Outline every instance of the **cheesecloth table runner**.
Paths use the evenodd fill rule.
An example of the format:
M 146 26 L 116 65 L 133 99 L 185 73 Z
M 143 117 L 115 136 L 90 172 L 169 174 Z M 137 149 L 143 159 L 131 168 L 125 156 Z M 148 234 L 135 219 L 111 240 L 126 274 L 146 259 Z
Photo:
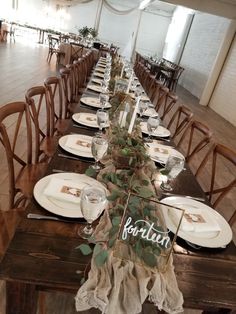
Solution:
M 141 312 L 144 301 L 148 300 L 154 303 L 159 309 L 172 314 L 183 312 L 183 297 L 178 287 L 175 274 L 171 255 L 165 272 L 161 272 L 157 270 L 137 264 L 131 261 L 123 260 L 115 256 L 110 249 L 108 259 L 102 267 L 97 267 L 92 257 L 91 263 L 91 269 L 88 275 L 88 279 L 79 289 L 75 298 L 76 307 L 77 311 L 84 311 L 93 307 L 99 309 L 102 313 L 109 314 L 136 314 Z M 94 235 L 96 241 L 105 243 L 108 239 L 109 231 L 112 225 L 109 215 L 109 208 L 101 218 Z M 151 177 L 151 174 L 154 169 L 151 162 L 148 166 L 141 170 L 141 176 L 146 179 Z M 101 179 L 102 173 L 116 171 L 112 165 L 108 165 L 99 175 L 97 179 Z M 112 191 L 112 184 L 108 184 L 108 189 Z

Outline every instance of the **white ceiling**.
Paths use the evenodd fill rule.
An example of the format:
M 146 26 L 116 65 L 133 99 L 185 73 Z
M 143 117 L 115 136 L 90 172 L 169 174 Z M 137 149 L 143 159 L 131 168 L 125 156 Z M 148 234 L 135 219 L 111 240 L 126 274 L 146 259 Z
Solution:
M 210 14 L 217 15 L 225 17 L 232 19 L 236 19 L 236 0 L 209 0 L 205 1 L 201 0 L 190 0 L 192 1 L 186 0 L 153 0 L 153 2 L 144 10 L 155 13 L 160 13 L 165 12 L 165 14 L 172 14 L 176 7 L 176 5 L 180 5 L 199 11 L 205 12 Z M 133 7 L 138 6 L 141 0 L 108 0 L 114 6 L 118 4 L 128 8 L 132 8 Z

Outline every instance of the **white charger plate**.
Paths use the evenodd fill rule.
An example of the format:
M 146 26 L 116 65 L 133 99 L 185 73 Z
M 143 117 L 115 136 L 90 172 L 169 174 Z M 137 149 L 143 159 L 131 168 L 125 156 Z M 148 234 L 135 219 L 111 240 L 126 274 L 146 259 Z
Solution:
M 172 147 L 167 145 L 163 145 L 154 140 L 152 141 L 154 142 L 148 143 L 146 145 L 147 153 L 150 157 L 152 160 L 163 163 L 164 164 L 166 163 L 168 158 L 170 154 L 174 154 L 183 158 L 185 157 L 182 154 Z
M 156 131 L 152 134 L 152 136 L 157 137 L 169 137 L 171 134 L 169 130 L 162 126 L 159 126 Z M 147 126 L 147 122 L 141 122 L 140 125 L 141 129 L 144 134 L 148 134 Z
M 96 72 L 94 72 L 93 75 L 94 76 L 102 78 L 104 78 L 104 73 Z
M 74 115 L 73 113 L 72 119 L 77 123 L 94 128 L 99 128 L 98 124 L 97 123 L 97 118 L 96 114 L 90 113 L 75 113 Z M 104 127 L 109 127 L 109 124 L 108 124 Z
M 80 100 L 82 103 L 88 106 L 96 108 L 102 108 L 101 105 L 99 98 L 91 97 L 82 97 Z M 107 104 L 105 107 L 105 109 L 111 108 L 111 104 Z
M 102 92 L 102 90 L 101 86 L 94 84 L 89 84 L 87 87 L 87 89 L 100 93 Z
M 162 203 L 183 209 L 187 209 L 190 213 L 192 210 L 194 213 L 194 208 L 196 208 L 207 212 L 208 215 L 213 217 L 217 222 L 220 227 L 220 231 L 203 232 L 185 231 L 179 229 L 178 236 L 179 237 L 194 244 L 204 247 L 213 248 L 218 248 L 227 245 L 232 239 L 232 231 L 229 225 L 225 219 L 218 212 L 212 208 L 201 202 L 183 197 L 179 197 L 171 196 L 172 197 L 167 197 L 161 200 Z M 162 208 L 162 209 L 166 224 L 167 228 L 174 233 L 177 231 L 178 221 L 175 221 L 174 217 L 171 213 L 171 208 Z
M 92 138 L 93 137 L 81 134 L 69 134 L 71 135 L 66 135 L 61 137 L 59 140 L 59 145 L 66 151 L 72 154 L 83 157 L 89 158 L 93 158 L 93 156 L 91 152 L 91 148 Z M 72 148 L 66 145 L 66 143 L 69 138 L 71 138 L 75 141 L 82 141 L 87 143 L 90 144 L 90 147 L 78 146 L 78 148 Z
M 91 81 L 96 84 L 101 85 L 101 83 L 104 81 L 102 79 L 96 78 L 92 78 Z
M 105 68 L 103 67 L 97 66 L 95 69 L 95 71 L 103 73 L 105 72 Z
M 55 174 L 52 174 L 44 177 L 36 183 L 33 193 L 36 200 L 39 204 L 41 206 L 48 211 L 54 214 L 69 218 L 83 218 L 82 212 L 79 204 L 75 204 L 70 202 L 63 201 L 49 197 L 44 194 L 44 190 L 48 184 L 51 178 L 54 176 L 58 178 L 63 179 L 70 181 L 76 181 L 80 185 L 82 190 L 86 186 L 99 187 L 104 189 L 108 196 L 108 192 L 106 189 L 101 183 L 94 179 L 89 177 L 84 174 L 68 173 L 59 173 Z

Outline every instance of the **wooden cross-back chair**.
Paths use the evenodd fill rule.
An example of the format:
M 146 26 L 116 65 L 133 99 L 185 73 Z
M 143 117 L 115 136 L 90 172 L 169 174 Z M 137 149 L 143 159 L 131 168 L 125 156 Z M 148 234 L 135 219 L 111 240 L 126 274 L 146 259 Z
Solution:
M 176 146 L 183 154 L 187 163 L 188 163 L 193 173 L 195 173 L 200 164 L 204 157 L 209 146 L 212 142 L 212 132 L 206 125 L 201 122 L 192 119 L 183 132 Z
M 60 51 L 59 46 L 60 41 L 59 38 L 51 36 L 49 33 L 48 38 L 48 42 L 49 46 L 47 58 L 47 61 L 50 62 L 53 55 L 55 54 L 57 59 L 57 63 L 59 63 L 60 57 L 65 54 L 64 52 Z
M 227 195 L 234 188 L 236 188 L 236 152 L 229 148 L 223 145 L 215 143 L 211 147 L 202 161 L 196 173 L 196 177 L 198 178 L 202 172 L 210 168 L 210 176 L 209 189 L 205 193 L 208 197 L 213 207 L 216 208 L 218 205 Z M 236 220 L 236 209 L 229 220 L 229 224 L 232 225 Z M 228 176 L 222 169 L 223 166 L 227 169 Z M 221 164 L 220 173 L 216 172 L 218 171 L 220 162 Z M 216 178 L 221 178 L 221 182 Z M 209 161 L 210 167 L 207 166 Z M 224 166 L 222 163 L 224 160 Z M 227 178 L 227 183 L 225 182 Z
M 36 86 L 27 90 L 25 95 L 26 101 L 29 106 L 29 111 L 35 127 L 35 140 L 38 144 L 37 147 L 39 147 L 38 154 L 44 161 L 44 158 L 47 159 L 47 157 L 52 157 L 55 152 L 57 146 L 58 138 L 54 136 L 55 130 L 54 119 L 54 115 L 50 106 L 49 96 L 45 87 L 46 86 Z
M 77 43 L 70 43 L 70 64 L 72 64 L 74 60 L 78 60 L 81 56 L 82 58 L 83 52 L 83 46 Z
M 55 127 L 53 134 L 56 130 L 59 134 L 64 134 L 67 129 L 69 125 L 70 120 L 67 118 L 67 114 L 66 110 L 65 105 L 63 94 L 62 82 L 60 77 L 49 77 L 44 80 L 44 84 L 46 88 L 48 95 L 49 95 L 50 107 L 52 111 L 52 115 L 54 115 L 54 129 Z
M 193 115 L 192 111 L 190 109 L 183 105 L 182 105 L 178 107 L 178 108 L 174 113 L 169 122 L 167 125 L 167 127 L 170 131 L 171 130 L 172 135 L 171 135 L 173 139 L 177 137 L 181 132 L 183 132 L 188 125 L 192 119 Z M 173 130 L 170 129 L 173 128 Z
M 9 186 L 9 208 L 13 208 L 25 205 L 27 200 L 31 199 L 34 184 L 45 174 L 47 164 L 38 162 L 38 157 L 37 153 L 38 149 L 37 144 L 33 143 L 33 132 L 28 105 L 24 102 L 15 102 L 4 105 L 0 109 L 0 141 L 4 148 L 7 163 Z M 12 122 L 13 118 L 16 123 L 9 125 L 9 118 Z
M 164 86 L 157 83 L 156 85 L 156 89 L 151 99 L 156 111 L 159 112 L 161 108 L 166 101 L 166 98 L 168 94 L 169 90 L 169 89 Z
M 60 69 L 60 74 L 62 82 L 63 93 L 64 97 L 64 107 L 66 111 L 66 117 L 72 117 L 70 116 L 74 113 L 75 107 L 77 104 L 77 102 L 74 102 L 73 98 L 74 82 L 74 75 L 70 68 L 66 67 L 68 68 L 64 68 Z
M 178 96 L 170 91 L 169 90 L 165 97 L 163 103 L 162 101 L 162 105 L 159 109 L 160 117 L 163 121 L 165 119 L 166 115 L 170 112 L 177 102 L 178 98 Z

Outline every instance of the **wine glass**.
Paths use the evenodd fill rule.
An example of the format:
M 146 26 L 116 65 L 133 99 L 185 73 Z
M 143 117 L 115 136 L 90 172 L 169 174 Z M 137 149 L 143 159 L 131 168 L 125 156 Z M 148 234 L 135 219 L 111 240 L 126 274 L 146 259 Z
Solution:
M 84 228 L 79 230 L 79 234 L 82 238 L 87 239 L 89 239 L 92 235 L 94 230 L 92 226 L 93 221 L 97 219 L 105 207 L 107 202 L 105 190 L 99 187 L 87 186 L 85 186 L 81 192 L 80 199 L 81 197 L 80 203 L 81 211 L 83 215 L 83 216 L 87 222 L 87 224 Z
M 140 101 L 139 104 L 139 113 L 142 121 L 142 117 L 144 113 L 147 109 L 148 107 L 146 103 L 142 101 Z
M 163 168 L 162 174 L 165 174 L 166 176 L 166 181 L 162 181 L 161 185 L 160 186 L 163 190 L 167 191 L 171 191 L 173 189 L 170 184 L 172 179 L 176 178 L 180 172 L 184 169 L 184 165 L 185 161 L 184 157 L 180 155 L 176 155 L 172 154 L 168 157 L 164 170 Z
M 97 123 L 99 127 L 99 133 L 102 134 L 102 129 L 108 124 L 109 120 L 109 116 L 108 112 L 104 111 L 103 109 L 99 109 L 96 114 L 97 118 Z
M 152 138 L 151 138 L 153 133 L 155 132 L 160 124 L 160 120 L 158 116 L 151 116 L 153 117 L 149 117 L 147 121 L 147 125 L 148 137 L 144 140 L 149 143 L 153 142 Z
M 108 102 L 109 100 L 109 95 L 106 93 L 100 93 L 99 98 L 102 110 L 103 108 L 104 110 L 104 108 Z
M 102 168 L 101 167 L 99 164 L 99 160 L 103 158 L 103 157 L 106 153 L 108 148 L 108 142 L 105 138 L 98 134 L 92 138 L 92 143 L 91 148 L 92 154 L 95 160 L 95 164 L 91 167 L 97 171 L 98 171 Z

